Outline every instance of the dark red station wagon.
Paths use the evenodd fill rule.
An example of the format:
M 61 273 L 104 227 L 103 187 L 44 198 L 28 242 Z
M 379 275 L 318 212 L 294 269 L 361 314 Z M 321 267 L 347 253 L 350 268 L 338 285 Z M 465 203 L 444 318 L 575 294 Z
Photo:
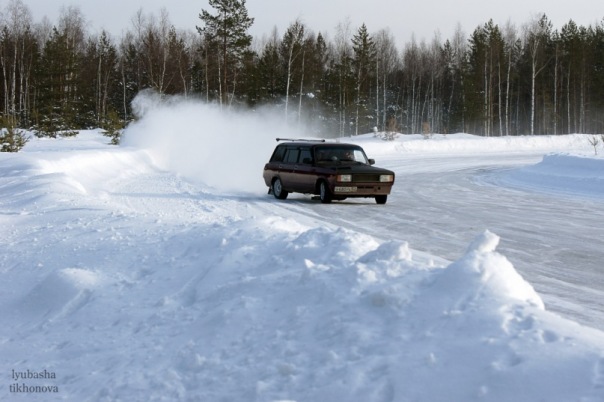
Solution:
M 328 143 L 324 141 L 294 140 L 285 140 L 276 147 L 269 161 L 264 167 L 263 176 L 265 182 L 269 189 L 269 194 L 273 194 L 276 199 L 286 199 L 289 193 L 298 193 L 318 195 L 322 203 L 329 203 L 333 200 L 342 200 L 352 197 L 374 198 L 377 204 L 385 204 L 395 180 L 395 175 L 392 171 L 372 166 L 376 162 L 372 159 L 368 159 L 362 147 L 353 144 L 337 143 Z

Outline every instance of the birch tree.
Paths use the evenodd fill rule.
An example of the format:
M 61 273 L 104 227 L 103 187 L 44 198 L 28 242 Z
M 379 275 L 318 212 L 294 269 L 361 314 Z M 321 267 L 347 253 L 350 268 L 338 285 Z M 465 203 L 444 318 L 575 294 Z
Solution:
M 399 55 L 396 47 L 394 37 L 389 29 L 381 29 L 375 36 L 376 51 L 375 64 L 375 69 L 376 89 L 375 94 L 376 98 L 375 103 L 376 125 L 381 125 L 382 130 L 386 129 L 389 111 L 388 102 L 388 91 L 389 85 L 388 78 L 395 70 L 398 64 Z
M 348 105 L 352 97 L 352 91 L 349 85 L 353 79 L 352 70 L 352 48 L 350 44 L 351 33 L 350 28 L 350 20 L 347 19 L 337 25 L 336 30 L 335 42 L 333 49 L 333 64 L 332 68 L 335 72 L 337 92 L 337 103 L 339 134 L 341 136 L 347 132 L 348 112 Z
M 511 108 L 512 86 L 513 77 L 511 72 L 516 71 L 515 66 L 519 57 L 521 48 L 521 43 L 518 37 L 516 28 L 509 20 L 504 29 L 505 52 L 506 60 L 506 73 L 505 106 L 504 110 L 505 135 L 509 136 L 511 132 Z
M 405 115 L 407 120 L 406 125 L 410 133 L 419 133 L 421 124 L 421 99 L 423 95 L 422 87 L 423 83 L 422 48 L 425 48 L 425 43 L 418 44 L 414 36 L 413 36 L 410 43 L 407 44 L 403 53 L 403 81 L 402 85 L 406 94 L 403 99 L 403 106 Z
M 288 120 L 288 108 L 293 71 L 295 66 L 294 65 L 298 59 L 303 60 L 305 27 L 299 20 L 295 20 L 287 29 L 281 42 L 281 50 L 285 64 L 286 79 L 285 92 L 285 119 Z
M 530 63 L 531 73 L 530 110 L 530 134 L 534 136 L 535 132 L 536 96 L 536 78 L 544 69 L 547 65 L 548 61 L 545 56 L 545 50 L 551 31 L 552 26 L 544 13 L 540 18 L 534 19 L 525 26 L 524 34 L 525 48 L 528 54 Z
M 0 20 L 0 26 L 2 30 L 0 34 L 0 66 L 3 78 L 2 86 L 4 94 L 3 102 L 4 106 L 4 114 L 14 118 L 27 115 L 27 95 L 29 88 L 29 79 L 32 68 L 32 51 L 37 50 L 32 47 L 32 35 L 31 31 L 32 19 L 30 9 L 20 0 L 10 0 L 5 10 L 5 17 Z

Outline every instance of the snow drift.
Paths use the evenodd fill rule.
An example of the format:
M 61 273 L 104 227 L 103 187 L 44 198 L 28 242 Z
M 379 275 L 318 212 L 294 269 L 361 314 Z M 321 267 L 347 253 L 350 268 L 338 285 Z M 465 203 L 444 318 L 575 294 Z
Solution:
M 20 155 L 0 156 L 0 276 L 0 371 L 6 374 L 0 385 L 0 399 L 16 400 L 163 401 L 223 400 L 246 401 L 535 401 L 604 400 L 604 334 L 548 312 L 541 298 L 498 250 L 499 236 L 484 230 L 453 263 L 417 252 L 407 242 L 387 241 L 285 210 L 275 210 L 273 201 L 238 193 L 235 197 L 185 178 L 205 180 L 210 160 L 219 161 L 231 141 L 214 139 L 213 130 L 190 129 L 190 115 L 199 116 L 199 108 L 181 106 L 148 114 L 127 131 L 126 147 L 111 148 L 94 132 L 77 138 L 50 141 L 33 140 Z M 58 394 L 17 393 L 14 384 L 58 386 Z M 20 380 L 10 377 L 12 372 L 52 372 L 56 378 Z M 258 177 L 267 154 L 260 163 L 246 168 Z M 230 124 L 215 110 L 217 122 L 216 130 Z M 257 142 L 236 137 L 258 153 Z M 248 119 L 240 135 L 256 123 Z M 383 155 L 396 159 L 398 154 L 381 150 Z M 546 158 L 549 165 L 556 165 L 560 158 Z M 371 147 L 392 146 L 378 140 Z M 169 140 L 157 133 L 170 129 Z M 180 164 L 176 156 L 185 151 Z

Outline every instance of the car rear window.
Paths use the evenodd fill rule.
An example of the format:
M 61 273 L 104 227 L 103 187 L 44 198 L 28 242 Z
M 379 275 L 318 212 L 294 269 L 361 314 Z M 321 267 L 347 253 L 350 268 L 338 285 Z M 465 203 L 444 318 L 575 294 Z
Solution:
M 276 148 L 271 158 L 271 162 L 282 162 L 283 160 L 286 149 L 284 146 L 281 146 Z

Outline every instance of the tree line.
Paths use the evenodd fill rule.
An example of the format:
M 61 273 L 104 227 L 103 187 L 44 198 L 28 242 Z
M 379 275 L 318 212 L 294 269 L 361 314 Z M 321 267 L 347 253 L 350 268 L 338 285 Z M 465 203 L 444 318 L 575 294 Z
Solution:
M 0 116 L 6 125 L 32 129 L 39 135 L 54 136 L 85 128 L 101 127 L 113 132 L 134 119 L 130 101 L 142 90 L 151 89 L 163 95 L 178 95 L 218 103 L 224 108 L 274 106 L 290 124 L 299 124 L 311 134 L 326 136 L 356 135 L 376 130 L 406 133 L 447 133 L 464 132 L 487 136 L 604 132 L 604 20 L 594 26 L 579 26 L 571 20 L 557 30 L 544 14 L 519 27 L 510 22 L 502 27 L 490 20 L 467 36 L 459 25 L 452 37 L 443 41 L 437 34 L 429 41 L 412 39 L 401 48 L 387 28 L 371 33 L 364 24 L 353 29 L 348 21 L 338 23 L 333 38 L 313 31 L 300 20 L 293 21 L 281 36 L 276 29 L 262 38 L 254 38 L 247 32 L 255 20 L 248 15 L 244 0 L 209 0 L 210 10 L 200 10 L 199 25 L 190 30 L 176 30 L 164 9 L 157 15 L 137 12 L 130 27 L 118 40 L 105 31 L 89 35 L 82 12 L 76 7 L 63 8 L 57 23 L 33 22 L 29 8 L 20 0 L 10 0 L 0 15 Z

